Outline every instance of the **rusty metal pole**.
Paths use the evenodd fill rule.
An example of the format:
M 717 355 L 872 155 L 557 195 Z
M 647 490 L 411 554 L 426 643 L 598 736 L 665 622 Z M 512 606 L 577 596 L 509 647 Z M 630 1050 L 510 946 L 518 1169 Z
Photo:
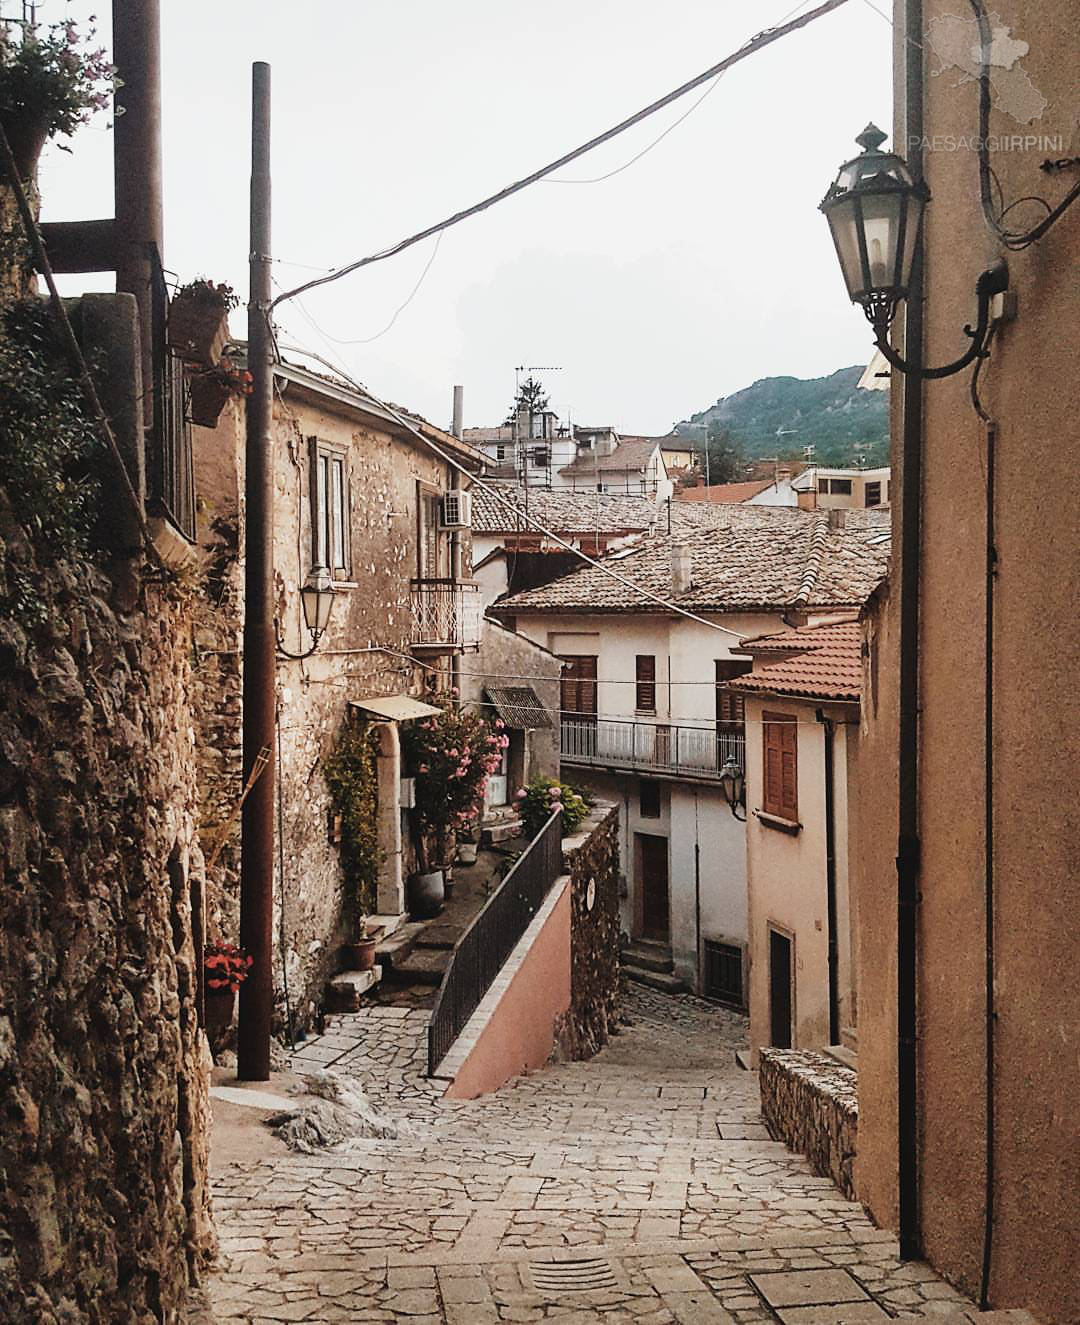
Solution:
M 255 960 L 239 995 L 238 1078 L 263 1081 L 269 1079 L 272 997 L 274 814 L 275 647 L 272 597 L 273 561 L 272 339 L 270 324 L 271 280 L 270 275 L 271 217 L 270 142 L 270 65 L 258 61 L 252 68 L 252 157 L 250 199 L 250 295 L 248 307 L 248 367 L 253 380 L 246 411 L 246 461 L 245 602 L 243 672 L 243 776 L 245 783 L 260 757 L 268 753 L 268 761 L 243 804 L 242 833 L 240 942 Z
M 113 59 L 122 80 L 115 97 L 117 112 L 113 127 L 116 289 L 136 295 L 139 313 L 144 390 L 153 389 L 152 245 L 160 256 L 163 250 L 160 21 L 159 0 L 112 0 Z M 154 418 L 152 408 L 146 408 L 144 418 Z

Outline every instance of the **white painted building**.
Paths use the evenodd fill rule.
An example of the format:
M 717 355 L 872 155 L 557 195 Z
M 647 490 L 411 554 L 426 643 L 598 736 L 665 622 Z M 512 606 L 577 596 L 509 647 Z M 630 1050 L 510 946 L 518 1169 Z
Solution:
M 746 734 L 742 702 L 727 683 L 750 666 L 737 651 L 743 639 L 783 630 L 787 620 L 809 621 L 860 605 L 883 573 L 888 550 L 871 536 L 867 517 L 839 530 L 825 513 L 737 506 L 703 507 L 673 505 L 671 533 L 666 524 L 605 559 L 605 566 L 701 619 L 694 621 L 645 599 L 598 567 L 586 567 L 544 586 L 513 595 L 490 610 L 564 660 L 560 721 L 563 777 L 621 805 L 622 863 L 626 886 L 622 920 L 632 963 L 670 969 L 685 987 L 743 1005 L 747 965 L 746 825 L 732 814 L 720 775 L 729 757 L 744 767 Z

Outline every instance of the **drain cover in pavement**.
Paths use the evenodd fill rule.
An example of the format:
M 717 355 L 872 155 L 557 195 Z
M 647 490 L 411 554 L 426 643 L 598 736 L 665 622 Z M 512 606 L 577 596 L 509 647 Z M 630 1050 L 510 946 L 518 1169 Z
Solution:
M 529 1268 L 534 1285 L 539 1291 L 549 1293 L 562 1293 L 617 1288 L 618 1282 L 609 1262 L 602 1259 L 591 1258 L 577 1260 L 545 1262 L 531 1262 Z

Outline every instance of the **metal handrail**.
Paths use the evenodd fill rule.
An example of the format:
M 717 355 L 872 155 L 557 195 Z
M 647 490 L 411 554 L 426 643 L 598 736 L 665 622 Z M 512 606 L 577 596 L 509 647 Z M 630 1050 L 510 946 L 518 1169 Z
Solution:
M 605 767 L 615 767 L 719 779 L 726 762 L 733 759 L 741 768 L 745 766 L 745 732 L 742 724 L 718 723 L 698 727 L 623 719 L 614 719 L 564 712 L 561 721 L 561 758 L 566 762 Z
M 562 866 L 561 810 L 553 813 L 455 944 L 432 1010 L 428 1028 L 428 1076 L 435 1073 L 543 903 Z

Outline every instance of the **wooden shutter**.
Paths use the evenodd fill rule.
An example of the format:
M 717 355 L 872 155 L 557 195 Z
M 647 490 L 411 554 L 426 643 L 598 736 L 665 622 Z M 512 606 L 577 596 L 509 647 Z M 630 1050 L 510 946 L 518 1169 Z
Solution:
M 561 680 L 561 707 L 564 712 L 589 716 L 596 716 L 597 689 L 596 685 L 597 667 L 597 656 L 578 655 L 565 657 L 561 660 L 568 664 L 564 669 Z
M 797 722 L 793 716 L 766 712 L 763 716 L 763 744 L 764 766 L 763 808 L 765 813 L 796 822 L 798 818 L 797 787 Z
M 718 732 L 722 730 L 729 730 L 733 727 L 742 727 L 745 722 L 745 705 L 744 696 L 727 688 L 728 681 L 751 670 L 752 662 L 727 659 L 715 660 L 715 678 L 716 720 Z
M 313 564 L 329 566 L 328 513 L 328 492 L 327 488 L 328 468 L 327 457 L 321 453 L 317 438 L 311 436 L 308 440 L 309 462 L 309 493 L 312 557 Z
M 654 655 L 636 655 L 636 709 L 640 712 L 656 712 L 656 661 Z

